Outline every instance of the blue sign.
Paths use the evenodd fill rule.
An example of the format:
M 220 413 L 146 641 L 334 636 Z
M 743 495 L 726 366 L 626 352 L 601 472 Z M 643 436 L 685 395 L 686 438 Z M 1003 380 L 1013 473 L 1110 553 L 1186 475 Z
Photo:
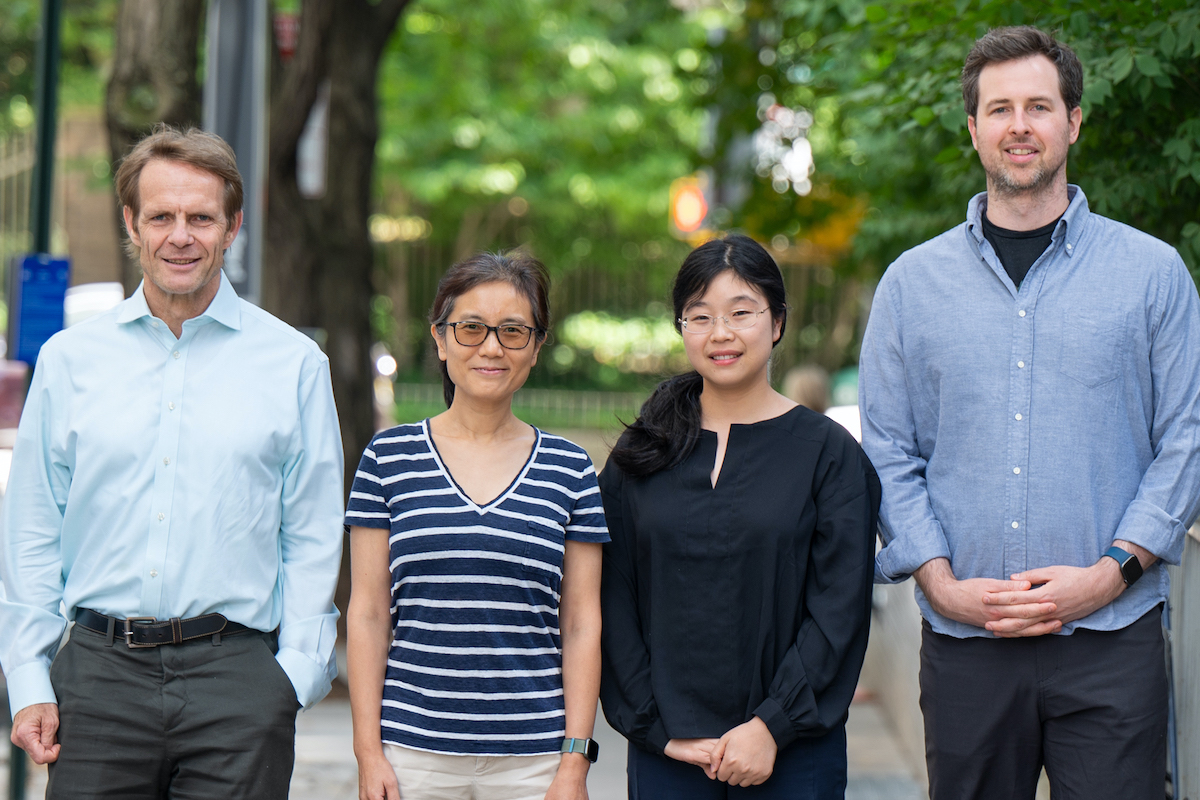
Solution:
M 42 345 L 54 334 L 63 329 L 64 300 L 70 273 L 70 260 L 66 258 L 54 258 L 44 253 L 14 257 L 9 266 L 9 330 L 8 353 L 10 359 L 34 365 Z

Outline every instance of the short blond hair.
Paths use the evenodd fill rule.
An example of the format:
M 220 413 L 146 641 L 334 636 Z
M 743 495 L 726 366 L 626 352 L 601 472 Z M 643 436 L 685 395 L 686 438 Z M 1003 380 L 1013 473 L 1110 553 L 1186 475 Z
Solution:
M 120 206 L 130 208 L 135 222 L 140 212 L 140 177 L 147 164 L 158 159 L 183 163 L 212 174 L 224 182 L 223 212 L 229 224 L 243 207 L 243 185 L 233 149 L 218 135 L 192 127 L 182 130 L 160 122 L 150 134 L 137 143 L 122 161 L 115 175 L 115 184 Z M 127 248 L 131 256 L 136 256 L 136 248 L 128 241 Z

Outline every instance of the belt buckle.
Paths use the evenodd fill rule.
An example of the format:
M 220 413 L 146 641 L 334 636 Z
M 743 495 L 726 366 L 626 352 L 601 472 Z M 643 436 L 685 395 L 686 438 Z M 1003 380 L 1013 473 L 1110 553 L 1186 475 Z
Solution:
M 138 623 L 157 623 L 157 618 L 150 616 L 139 616 L 137 617 L 128 617 L 124 618 L 123 634 L 128 648 L 133 649 L 140 649 L 157 647 L 159 643 L 154 642 L 146 643 L 135 642 L 132 640 L 133 630 L 133 624 Z

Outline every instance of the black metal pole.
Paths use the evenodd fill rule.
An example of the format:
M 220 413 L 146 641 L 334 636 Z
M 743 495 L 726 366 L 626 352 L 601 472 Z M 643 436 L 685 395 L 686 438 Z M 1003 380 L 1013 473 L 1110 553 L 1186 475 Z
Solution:
M 37 149 L 33 175 L 30 219 L 34 253 L 49 253 L 53 188 L 53 174 L 57 118 L 58 81 L 61 50 L 61 0 L 43 0 L 41 18 L 41 35 L 37 50 L 35 107 L 37 130 Z
M 61 52 L 61 0 L 43 0 L 41 12 L 41 33 L 37 49 L 35 86 L 36 152 L 32 183 L 30 216 L 33 251 L 39 253 L 49 253 L 53 188 L 53 175 L 57 119 L 59 68 Z M 9 761 L 9 800 L 25 800 L 26 772 L 26 753 L 13 743 Z

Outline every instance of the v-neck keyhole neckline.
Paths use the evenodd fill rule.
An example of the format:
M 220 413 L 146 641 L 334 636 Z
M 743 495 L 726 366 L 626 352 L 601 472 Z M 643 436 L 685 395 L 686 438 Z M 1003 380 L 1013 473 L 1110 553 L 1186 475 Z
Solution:
M 485 503 L 477 503 L 454 477 L 441 455 L 431 430 L 430 419 L 426 418 L 422 423 L 424 435 L 430 446 L 430 451 L 443 476 L 460 498 L 474 510 L 481 515 L 493 509 L 509 497 L 528 472 L 538 451 L 541 441 L 541 431 L 534 426 L 529 426 L 534 430 L 535 438 L 529 454 L 511 482 L 493 499 Z

